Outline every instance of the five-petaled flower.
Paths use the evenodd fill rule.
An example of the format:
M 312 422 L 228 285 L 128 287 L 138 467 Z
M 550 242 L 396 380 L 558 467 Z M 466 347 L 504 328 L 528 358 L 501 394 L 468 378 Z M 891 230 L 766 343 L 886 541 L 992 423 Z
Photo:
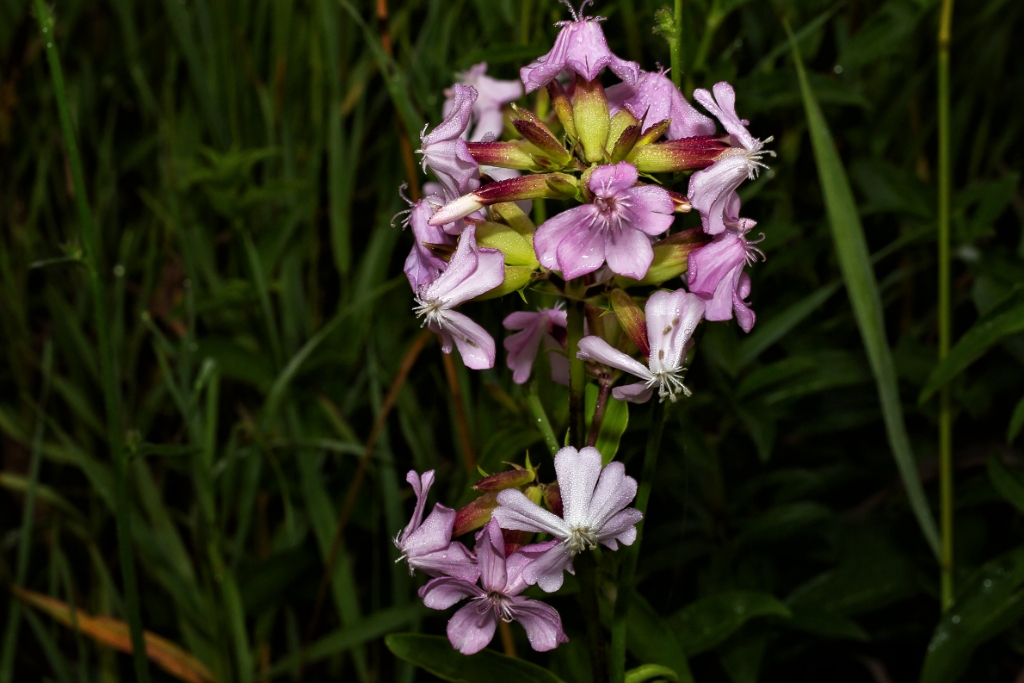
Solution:
M 504 346 L 508 353 L 507 365 L 513 372 L 513 381 L 518 384 L 524 384 L 529 378 L 542 341 L 550 361 L 552 380 L 567 386 L 569 377 L 569 362 L 564 353 L 566 338 L 567 315 L 564 309 L 540 309 L 535 312 L 519 311 L 508 315 L 503 321 L 503 326 L 509 330 L 518 330 L 515 334 L 511 334 L 504 339 Z
M 563 570 L 574 573 L 572 563 L 576 555 L 600 543 L 613 550 L 621 543 L 631 545 L 636 538 L 636 525 L 643 517 L 637 509 L 626 507 L 636 495 L 637 482 L 626 474 L 623 463 L 613 462 L 602 468 L 602 455 L 595 447 L 585 447 L 579 451 L 571 447 L 564 447 L 556 454 L 554 462 L 563 508 L 561 517 L 540 507 L 517 489 L 504 490 L 498 494 L 498 506 L 491 515 L 503 529 L 549 533 L 558 541 L 525 568 L 522 573 L 526 583 L 539 585 L 546 593 L 558 590 L 563 582 Z
M 549 219 L 538 228 L 534 237 L 534 244 L 540 263 L 549 269 L 560 270 L 565 279 L 572 279 L 595 271 L 607 262 L 611 272 L 638 280 L 645 276 L 653 259 L 653 251 L 649 237 L 664 233 L 673 222 L 674 205 L 668 191 L 653 185 L 637 185 L 638 175 L 636 167 L 626 161 L 615 164 L 596 167 L 590 175 L 588 186 L 593 198 L 591 203 L 569 209 Z
M 434 481 L 434 471 L 430 470 L 419 477 L 415 471 L 408 471 L 406 480 L 412 486 L 417 499 L 415 509 L 409 523 L 393 541 L 402 554 L 399 559 L 407 561 L 411 575 L 416 568 L 431 576 L 449 576 L 472 582 L 480 575 L 475 559 L 461 543 L 451 541 L 452 530 L 456 514 L 455 510 L 438 503 L 427 518 L 423 519 L 427 495 Z
M 613 389 L 613 395 L 616 399 L 637 403 L 646 403 L 657 389 L 661 402 L 668 398 L 674 403 L 680 393 L 689 396 L 690 392 L 683 382 L 685 356 L 693 333 L 704 314 L 705 302 L 696 295 L 680 289 L 674 292 L 658 291 L 651 295 L 646 305 L 645 312 L 650 355 L 647 366 L 613 347 L 600 337 L 588 336 L 580 340 L 577 357 L 586 360 L 596 361 L 639 377 L 643 382 Z
M 452 309 L 456 306 L 487 292 L 501 284 L 504 279 L 504 255 L 499 249 L 477 248 L 474 225 L 468 225 L 460 237 L 459 243 L 445 271 L 432 282 L 418 291 L 415 300 L 417 305 L 413 309 L 418 317 L 423 317 L 425 326 L 441 336 L 443 353 L 451 353 L 454 341 L 466 366 L 472 369 L 485 369 L 493 367 L 495 358 L 495 342 L 486 330 L 467 316 Z
M 521 548 L 506 558 L 503 534 L 497 523 L 492 520 L 476 537 L 476 559 L 480 572 L 480 584 L 460 578 L 446 577 L 432 579 L 420 589 L 419 594 L 427 607 L 439 610 L 446 609 L 467 597 L 470 601 L 457 611 L 448 622 L 447 634 L 453 647 L 463 654 L 473 654 L 483 649 L 492 640 L 499 620 L 506 622 L 517 621 L 525 628 L 531 647 L 537 651 L 548 651 L 569 640 L 563 630 L 560 616 L 556 610 L 545 603 L 519 595 L 528 587 L 523 571 L 558 542 L 552 541 Z

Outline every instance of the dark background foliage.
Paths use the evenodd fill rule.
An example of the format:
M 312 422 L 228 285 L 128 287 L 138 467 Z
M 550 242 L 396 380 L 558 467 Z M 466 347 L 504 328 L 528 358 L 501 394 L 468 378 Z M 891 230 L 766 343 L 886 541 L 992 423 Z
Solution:
M 444 615 L 421 609 L 391 541 L 410 509 L 405 471 L 438 469 L 438 499 L 452 505 L 470 500 L 465 461 L 493 471 L 529 451 L 548 479 L 554 475 L 540 434 L 506 368 L 470 374 L 455 360 L 456 397 L 433 340 L 417 356 L 370 457 L 315 629 L 307 635 L 340 511 L 387 392 L 419 331 L 400 266 L 411 241 L 389 221 L 404 205 L 395 190 L 406 177 L 400 135 L 435 122 L 454 73 L 482 60 L 504 79 L 548 48 L 566 8 L 546 0 L 415 0 L 395 4 L 381 24 L 377 5 L 330 0 L 169 0 L 142 3 L 62 1 L 52 9 L 97 230 L 124 432 L 132 458 L 128 474 L 144 625 L 195 655 L 222 681 L 295 676 L 303 642 L 316 642 L 304 665 L 306 680 L 427 680 L 389 654 L 380 636 L 398 630 L 443 634 Z M 690 89 L 730 79 L 755 136 L 774 135 L 772 169 L 745 188 L 745 210 L 759 221 L 768 260 L 752 269 L 757 328 L 747 337 L 733 324 L 705 325 L 688 382 L 695 395 L 670 413 L 640 566 L 640 601 L 630 627 L 634 662 L 687 659 L 694 681 L 916 681 L 934 633 L 945 634 L 936 680 L 1007 681 L 1024 670 L 1022 519 L 1021 437 L 1011 427 L 1024 419 L 1024 335 L 1002 337 L 953 382 L 957 607 L 941 620 L 937 563 L 907 505 L 883 422 L 877 390 L 837 264 L 783 17 L 790 22 L 852 184 L 878 279 L 911 442 L 932 510 L 936 510 L 936 400 L 917 401 L 936 359 L 936 1 L 930 0 L 684 1 L 684 83 Z M 69 164 L 38 23 L 25 0 L 0 0 L 0 432 L 0 585 L 14 585 L 31 459 L 42 457 L 25 587 L 92 613 L 124 618 L 93 302 L 87 288 Z M 996 306 L 1019 304 L 1024 271 L 1021 125 L 1024 3 L 992 0 L 956 4 L 952 39 L 953 301 L 955 339 Z M 129 659 L 29 609 L 15 625 L 18 645 L 0 663 L 17 680 L 131 681 Z M 613 50 L 650 68 L 670 61 L 665 41 L 651 32 L 659 1 L 598 3 Z M 585 639 L 572 595 L 555 597 L 573 641 L 550 656 L 528 656 L 569 681 L 587 681 Z M 619 455 L 638 470 L 648 413 L 634 407 Z M 511 298 L 473 311 L 493 331 L 518 302 Z M 553 395 L 543 395 L 558 433 L 567 419 Z M 382 32 L 393 43 L 393 62 L 379 45 Z M 0 601 L 5 616 L 16 600 L 4 589 Z

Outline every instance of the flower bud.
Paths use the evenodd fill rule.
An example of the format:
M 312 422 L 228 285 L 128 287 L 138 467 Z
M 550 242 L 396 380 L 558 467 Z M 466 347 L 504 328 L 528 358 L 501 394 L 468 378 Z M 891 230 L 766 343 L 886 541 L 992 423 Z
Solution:
M 531 283 L 535 276 L 536 271 L 534 267 L 513 265 L 505 265 L 504 270 L 504 279 L 502 284 L 471 300 L 482 301 L 500 297 L 522 289 Z
M 525 468 L 513 465 L 514 469 L 503 472 L 499 472 L 485 477 L 472 486 L 475 490 L 485 492 L 496 492 L 510 488 L 517 488 L 532 483 L 536 478 L 536 471 L 531 468 Z
M 535 225 L 521 208 L 515 202 L 504 202 L 495 204 L 490 207 L 490 211 L 493 219 L 499 219 L 521 235 L 531 238 L 536 229 Z
M 647 333 L 646 318 L 644 312 L 623 289 L 615 289 L 610 292 L 609 299 L 614 313 L 624 331 L 630 338 L 645 357 L 650 356 L 650 346 Z
M 547 87 L 551 103 L 556 115 L 563 127 L 565 133 L 570 139 L 575 140 L 578 136 L 575 124 L 574 117 L 573 107 L 562 85 L 556 80 L 552 80 Z
M 503 142 L 470 142 L 466 143 L 470 154 L 478 164 L 492 166 L 522 170 L 537 171 L 542 170 L 535 161 L 533 154 L 536 150 L 528 142 L 522 141 Z
M 609 108 L 604 89 L 598 80 L 588 81 L 578 74 L 573 99 L 574 121 L 579 141 L 583 144 L 584 155 L 587 162 L 596 163 L 604 161 L 607 155 L 606 147 L 610 128 Z
M 430 225 L 443 225 L 465 217 L 486 206 L 502 202 L 548 198 L 563 199 L 574 198 L 577 194 L 576 178 L 571 175 L 559 173 L 529 175 L 513 178 L 489 184 L 472 193 L 463 196 L 447 204 L 437 211 L 429 221 Z
M 563 504 L 558 483 L 556 482 L 545 487 L 544 494 L 544 504 L 552 512 L 560 517 L 564 514 Z
M 610 151 L 611 163 L 617 163 L 627 158 L 633 150 L 641 134 L 642 123 L 638 122 L 629 126 L 619 133 L 614 145 Z
M 494 249 L 500 249 L 505 256 L 505 264 L 511 266 L 529 266 L 532 270 L 541 264 L 533 250 L 533 240 L 521 235 L 507 225 L 486 221 L 476 225 L 476 243 L 482 247 L 490 247 Z
M 565 167 L 573 159 L 571 155 L 541 120 L 527 110 L 512 106 L 516 115 L 512 120 L 513 125 L 518 133 L 522 136 L 536 148 L 535 158 L 539 155 L 540 159 L 535 159 L 538 165 L 542 165 L 545 160 L 552 162 L 553 167 L 560 168 Z
M 654 257 L 645 277 L 639 281 L 619 276 L 615 278 L 617 284 L 623 287 L 658 284 L 683 274 L 688 268 L 688 255 L 708 243 L 710 239 L 701 228 L 693 228 L 673 235 L 653 245 Z
M 460 509 L 456 514 L 452 534 L 453 538 L 482 527 L 490 521 L 491 513 L 497 506 L 497 490 L 486 493 Z
M 728 147 L 719 138 L 712 136 L 698 136 L 636 147 L 633 153 L 629 155 L 629 160 L 642 172 L 653 173 L 703 169 L 709 167 Z

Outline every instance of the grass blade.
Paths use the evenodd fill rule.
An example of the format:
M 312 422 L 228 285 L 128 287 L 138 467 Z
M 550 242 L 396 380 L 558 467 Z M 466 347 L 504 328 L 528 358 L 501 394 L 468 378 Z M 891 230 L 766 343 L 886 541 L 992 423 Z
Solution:
M 877 385 L 888 438 L 911 506 L 925 539 L 938 557 L 939 534 L 919 477 L 904 420 L 892 353 L 886 338 L 882 306 L 877 283 L 871 264 L 866 241 L 851 188 L 827 123 L 808 82 L 799 52 L 790 33 L 792 49 L 820 181 L 840 266 L 855 316 Z

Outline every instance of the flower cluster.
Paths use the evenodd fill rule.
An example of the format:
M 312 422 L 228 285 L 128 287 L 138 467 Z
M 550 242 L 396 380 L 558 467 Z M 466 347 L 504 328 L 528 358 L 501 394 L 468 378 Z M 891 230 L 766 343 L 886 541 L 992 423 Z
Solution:
M 521 622 L 536 650 L 549 650 L 566 639 L 556 610 L 521 594 L 528 585 L 555 592 L 578 554 L 600 544 L 612 550 L 634 542 L 642 512 L 630 507 L 638 485 L 615 460 L 603 467 L 601 452 L 584 444 L 581 389 L 588 375 L 601 381 L 602 400 L 675 402 L 692 393 L 684 383 L 687 356 L 700 321 L 735 321 L 747 333 L 756 319 L 749 302 L 751 280 L 745 268 L 765 256 L 750 236 L 756 221 L 741 216 L 740 185 L 765 169 L 766 141 L 755 138 L 735 110 L 736 91 L 725 81 L 693 92 L 696 108 L 662 70 L 648 72 L 611 52 L 599 18 L 571 9 L 572 20 L 563 22 L 551 50 L 520 70 L 520 81 L 501 81 L 488 76 L 486 63 L 460 74 L 446 94 L 443 122 L 421 132 L 422 165 L 435 179 L 406 213 L 415 242 L 404 265 L 420 319 L 440 337 L 445 354 L 457 347 L 467 368 L 493 369 L 497 347 L 490 332 L 458 309 L 464 304 L 516 293 L 536 306 L 504 317 L 506 362 L 516 385 L 529 382 L 542 348 L 554 382 L 570 386 L 570 443 L 555 455 L 556 484 L 540 485 L 530 465 L 487 477 L 474 486 L 482 495 L 457 512 L 440 504 L 423 520 L 425 501 L 434 473 L 408 475 L 418 500 L 411 523 L 395 540 L 410 568 L 431 577 L 420 592 L 426 606 L 441 610 L 467 599 L 449 623 L 448 636 L 459 652 L 474 653 L 490 643 L 499 620 Z M 571 206 L 535 222 L 530 215 L 542 201 L 545 209 L 571 202 Z M 478 529 L 473 552 L 453 539 Z M 592 408 L 590 442 L 594 445 L 602 409 Z M 523 99 L 539 90 L 543 106 L 532 112 Z M 601 79 L 606 68 L 619 80 L 606 88 Z M 621 375 L 633 375 L 638 381 L 611 387 Z M 690 212 L 697 212 L 689 227 L 680 225 Z M 687 187 L 672 185 L 688 173 Z

